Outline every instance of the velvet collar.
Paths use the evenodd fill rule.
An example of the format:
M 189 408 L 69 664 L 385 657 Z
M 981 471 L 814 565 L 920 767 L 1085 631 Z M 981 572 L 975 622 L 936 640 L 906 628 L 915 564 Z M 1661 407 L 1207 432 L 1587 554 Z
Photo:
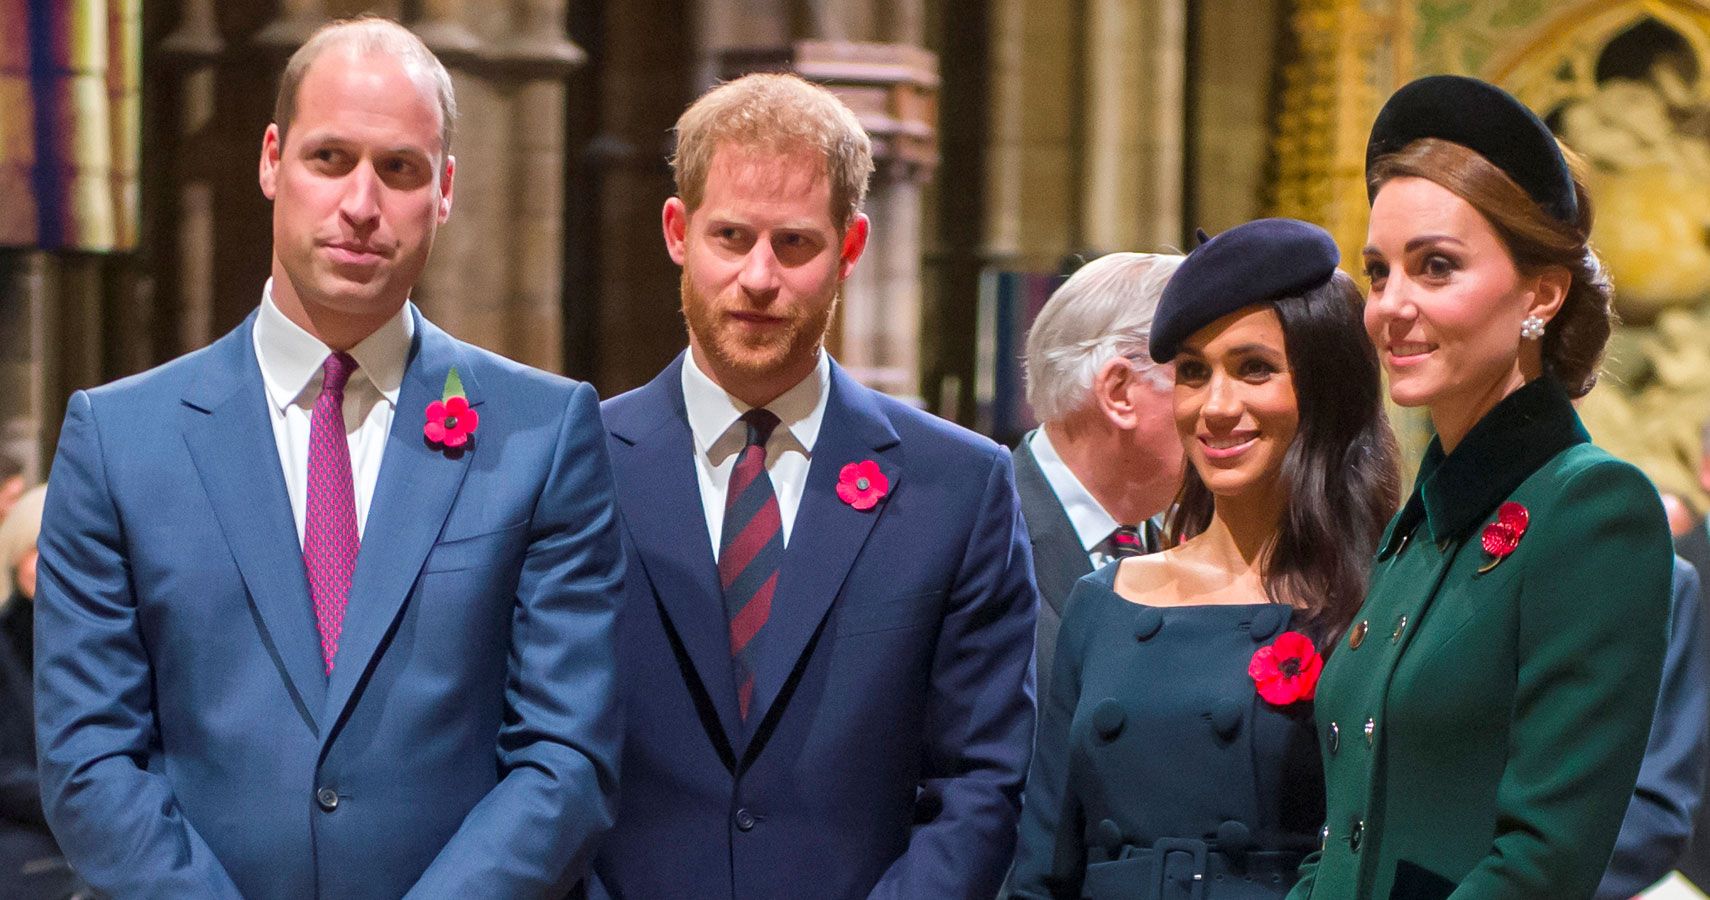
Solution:
M 1433 438 L 1420 465 L 1413 492 L 1386 538 L 1380 559 L 1395 552 L 1400 541 L 1423 520 L 1433 542 L 1464 539 L 1471 529 L 1485 518 L 1526 479 L 1564 449 L 1590 440 L 1561 385 L 1548 376 L 1536 379 L 1511 393 L 1475 424 L 1453 453 L 1445 454 L 1439 438 Z

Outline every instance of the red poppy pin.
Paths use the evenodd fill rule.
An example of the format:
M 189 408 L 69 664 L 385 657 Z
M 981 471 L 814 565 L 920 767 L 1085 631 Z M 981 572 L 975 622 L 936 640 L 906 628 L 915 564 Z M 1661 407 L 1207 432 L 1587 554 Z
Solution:
M 426 421 L 422 430 L 427 440 L 445 449 L 453 450 L 463 448 L 477 429 L 480 415 L 469 404 L 456 368 L 452 366 L 447 375 L 442 399 L 431 402 L 426 409 Z
M 1481 537 L 1481 545 L 1486 554 L 1491 557 L 1477 572 L 1482 573 L 1490 571 L 1516 549 L 1529 524 L 1529 512 L 1523 505 L 1513 502 L 1505 502 L 1497 509 L 1497 518 L 1485 527 Z
M 872 508 L 888 493 L 889 481 L 875 461 L 869 459 L 845 465 L 840 471 L 836 491 L 839 498 L 855 509 L 864 511 Z
M 1281 706 L 1312 698 L 1324 663 L 1311 639 L 1298 631 L 1287 631 L 1278 636 L 1274 642 L 1255 651 L 1249 663 L 1248 671 L 1255 683 L 1258 694 L 1270 704 Z

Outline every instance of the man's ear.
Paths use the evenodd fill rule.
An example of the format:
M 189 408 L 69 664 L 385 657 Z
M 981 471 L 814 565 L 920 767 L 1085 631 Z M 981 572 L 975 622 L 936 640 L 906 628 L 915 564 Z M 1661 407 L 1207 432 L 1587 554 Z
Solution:
M 862 255 L 867 244 L 870 232 L 870 221 L 864 213 L 858 213 L 851 222 L 844 235 L 840 253 L 839 280 L 846 280 Z
M 455 157 L 447 155 L 441 176 L 440 195 L 438 206 L 438 223 L 442 225 L 448 220 L 452 208 L 455 167 Z
M 277 187 L 277 174 L 281 159 L 282 145 L 277 124 L 269 124 L 264 133 L 259 164 L 259 183 L 264 196 L 271 200 L 275 199 Z
M 1118 356 L 1109 360 L 1096 371 L 1092 380 L 1092 390 L 1094 402 L 1102 414 L 1113 424 L 1120 428 L 1131 429 L 1138 425 L 1138 414 L 1130 392 L 1140 375 L 1126 358 Z
M 666 248 L 672 260 L 679 266 L 684 264 L 686 256 L 686 232 L 689 215 L 686 206 L 680 197 L 674 196 L 666 199 L 662 212 L 662 227 Z

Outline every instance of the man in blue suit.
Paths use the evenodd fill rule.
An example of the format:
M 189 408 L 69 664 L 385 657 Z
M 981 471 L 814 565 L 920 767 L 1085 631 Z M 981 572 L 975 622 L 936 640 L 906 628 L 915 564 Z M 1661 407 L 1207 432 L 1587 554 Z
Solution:
M 830 360 L 822 345 L 840 287 L 860 258 L 870 228 L 859 207 L 872 166 L 869 140 L 851 112 L 829 93 L 790 75 L 752 75 L 713 89 L 679 119 L 674 164 L 679 195 L 665 202 L 663 226 L 668 252 L 683 267 L 682 298 L 691 347 L 648 385 L 606 402 L 604 410 L 633 574 L 620 623 L 620 681 L 627 722 L 618 822 L 594 863 L 604 887 L 616 898 L 990 898 L 1009 864 L 1034 723 L 1031 664 L 1035 601 L 1029 550 L 1007 452 L 993 443 L 861 386 Z
M 273 272 L 256 314 L 215 344 L 145 374 L 72 396 L 51 480 L 41 544 L 37 633 L 38 740 L 46 815 L 73 866 L 112 897 L 231 898 L 563 897 L 583 879 L 595 840 L 611 823 L 621 725 L 614 706 L 615 624 L 625 566 L 594 392 L 460 343 L 426 321 L 406 299 L 452 206 L 452 92 L 445 70 L 415 37 L 389 21 L 361 20 L 321 30 L 289 62 L 261 152 L 260 186 L 273 203 Z

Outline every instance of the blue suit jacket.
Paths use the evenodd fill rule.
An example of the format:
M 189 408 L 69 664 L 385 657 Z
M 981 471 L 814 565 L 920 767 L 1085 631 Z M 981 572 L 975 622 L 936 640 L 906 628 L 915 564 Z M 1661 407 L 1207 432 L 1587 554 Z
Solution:
M 695 451 L 681 393 L 681 356 L 651 383 L 603 406 L 635 575 L 620 623 L 620 682 L 627 722 L 618 823 L 596 858 L 596 871 L 613 898 L 991 898 L 1009 864 L 1033 728 L 1032 659 L 1035 600 L 1028 543 L 1006 450 L 978 436 L 864 388 L 833 364 L 828 404 L 777 586 L 747 724 L 738 717 L 725 611 L 697 484 Z M 875 460 L 889 480 L 889 493 L 874 509 L 860 512 L 834 493 L 841 467 L 865 459 Z
M 46 815 L 72 864 L 96 887 L 117 897 L 273 898 L 560 897 L 584 875 L 593 840 L 609 827 L 621 726 L 614 707 L 614 627 L 624 565 L 596 401 L 591 388 L 521 366 L 453 340 L 413 311 L 416 334 L 358 559 L 334 672 L 325 675 L 300 551 L 251 338 L 253 318 L 213 345 L 144 374 L 72 396 L 51 478 L 41 539 L 37 635 L 38 740 Z M 446 453 L 423 440 L 423 413 L 454 365 L 482 418 L 470 451 Z

